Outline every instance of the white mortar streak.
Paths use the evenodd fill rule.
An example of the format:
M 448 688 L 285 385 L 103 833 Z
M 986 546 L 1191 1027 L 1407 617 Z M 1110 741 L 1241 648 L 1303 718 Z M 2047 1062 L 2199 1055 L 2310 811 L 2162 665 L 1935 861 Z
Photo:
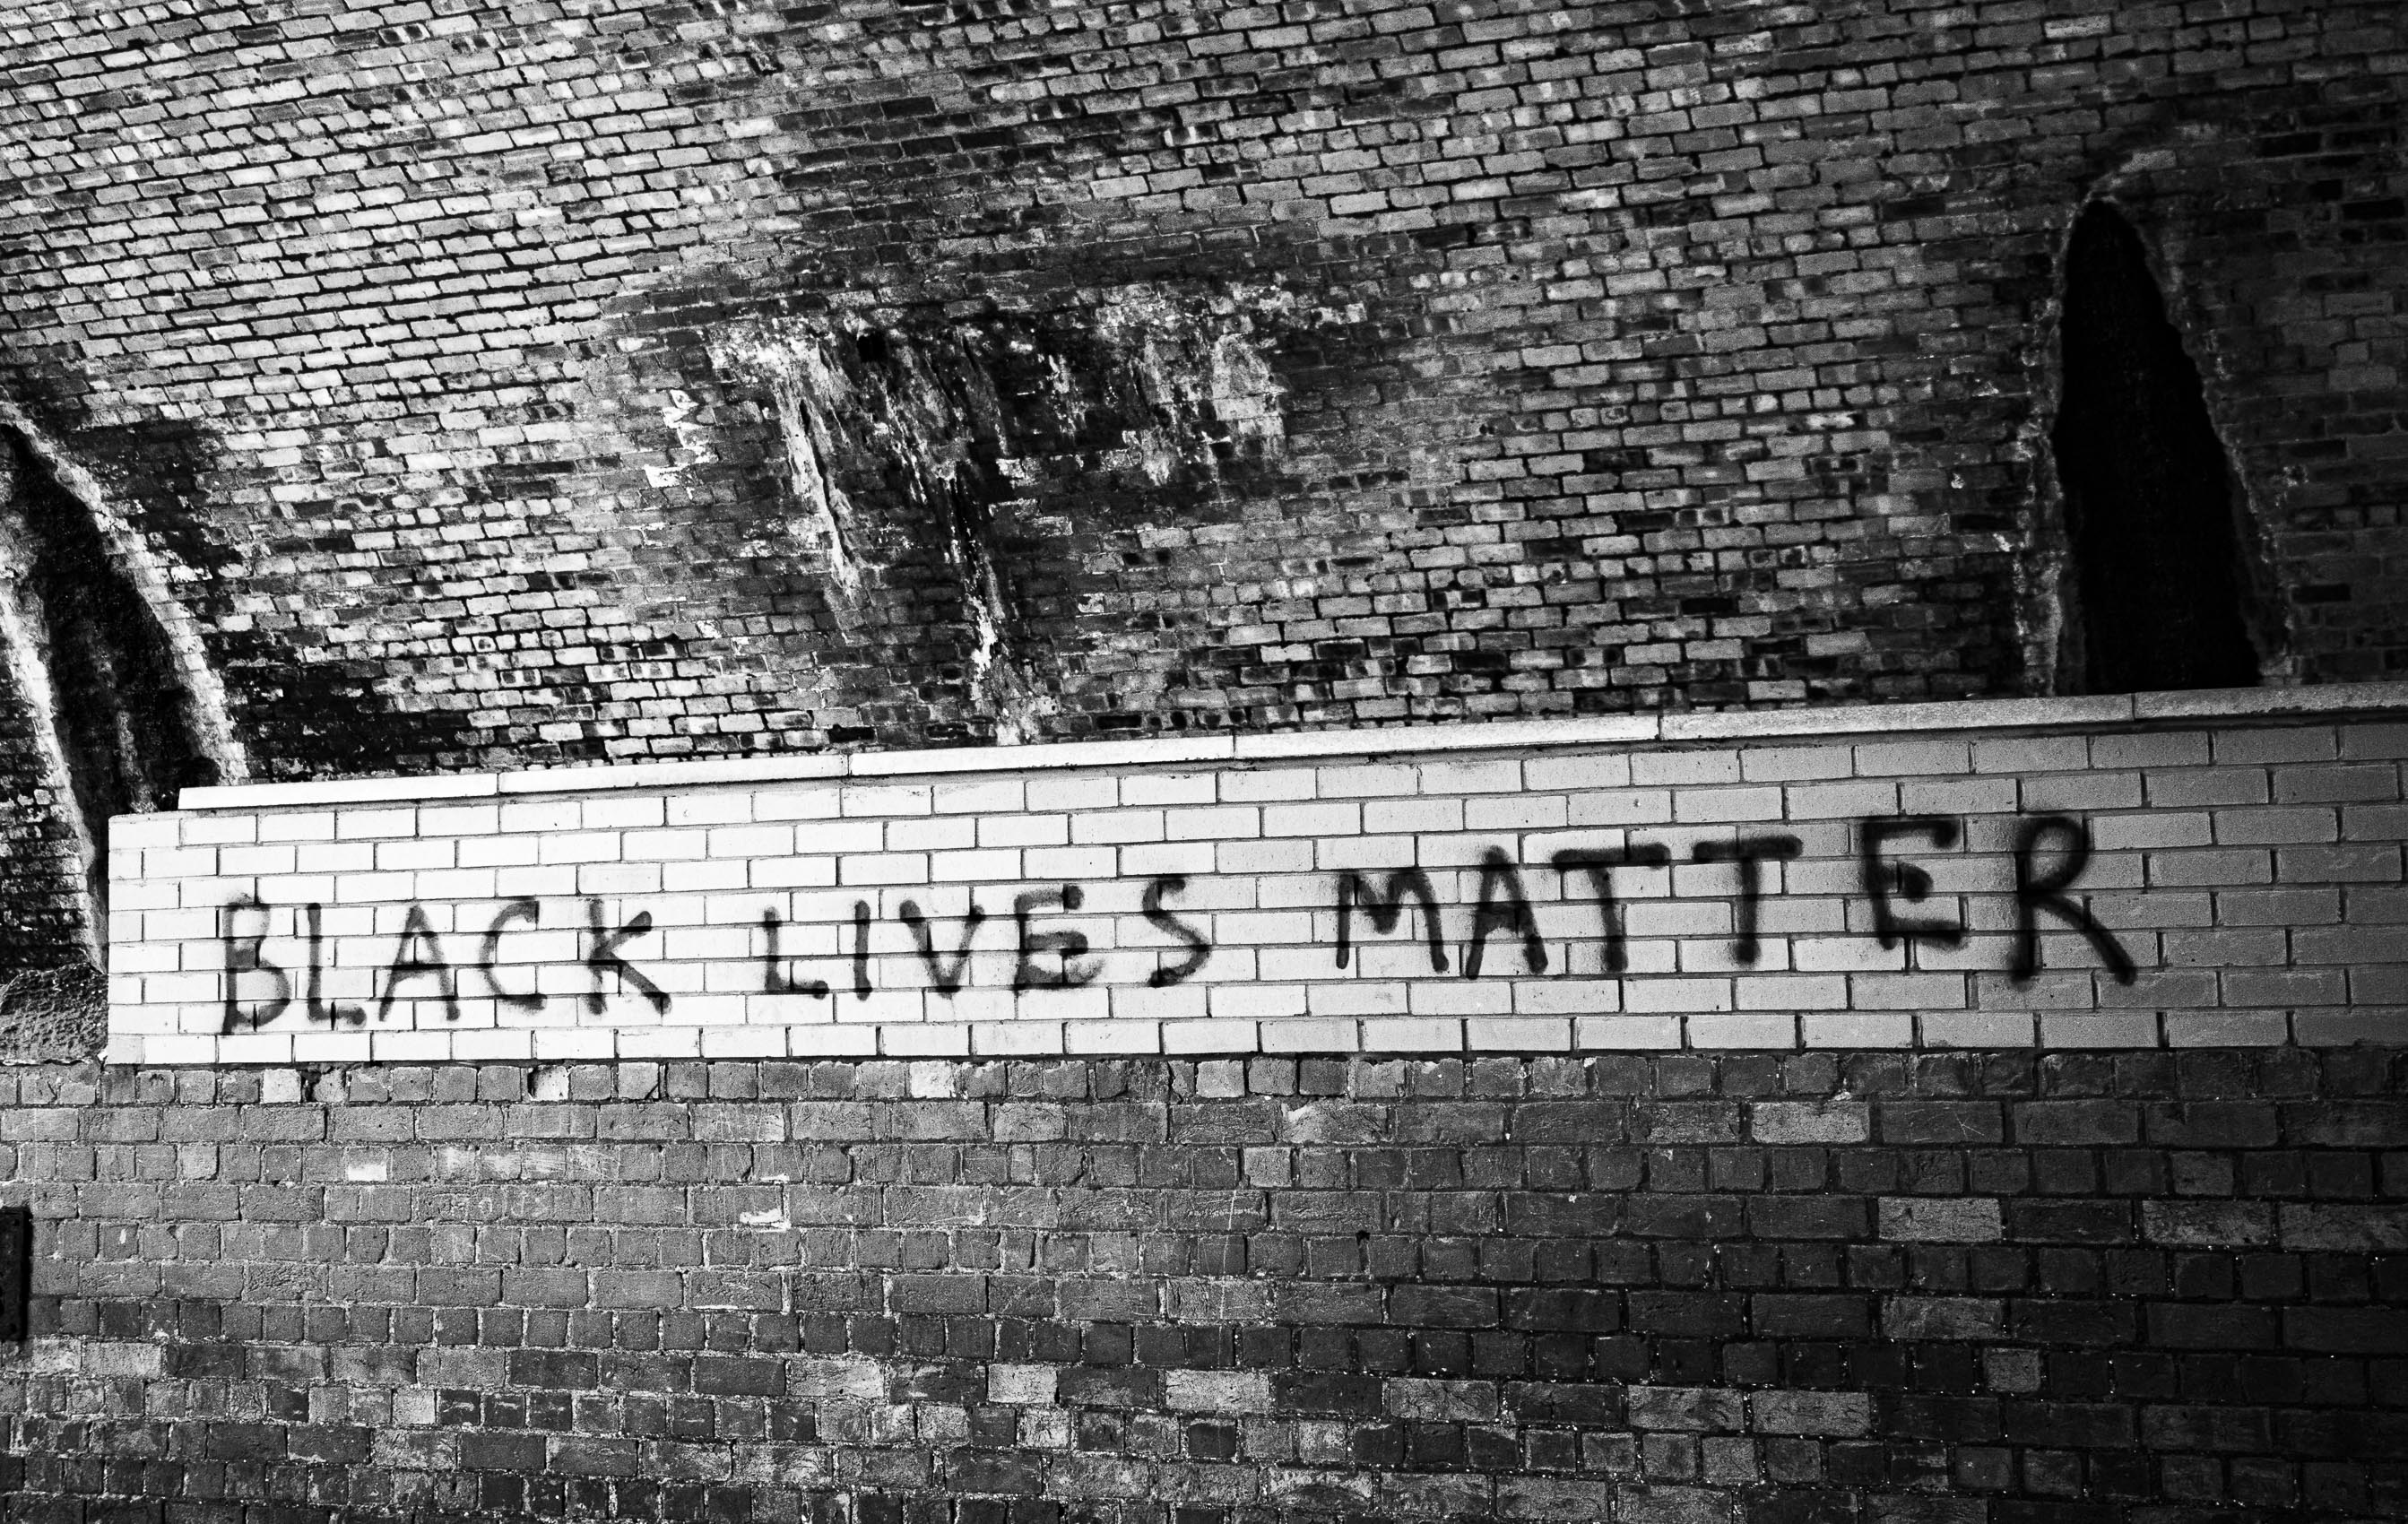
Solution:
M 853 542 L 851 503 L 829 477 L 820 404 L 840 400 L 841 381 L 822 353 L 815 336 L 747 331 L 722 338 L 711 345 L 712 363 L 737 372 L 749 371 L 765 381 L 774 403 L 795 496 L 825 545 L 830 581 L 848 597 L 859 593 L 861 577 Z

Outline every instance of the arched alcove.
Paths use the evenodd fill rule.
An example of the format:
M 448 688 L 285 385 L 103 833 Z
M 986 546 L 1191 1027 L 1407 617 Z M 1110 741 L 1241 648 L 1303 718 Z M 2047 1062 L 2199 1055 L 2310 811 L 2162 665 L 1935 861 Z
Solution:
M 2100 693 L 2254 685 L 2258 682 L 2258 657 L 2248 637 L 2234 479 L 2206 407 L 2199 372 L 2170 321 L 2137 233 L 2119 212 L 2095 202 L 2080 214 L 2067 249 L 2061 333 L 2062 395 L 2051 438 L 2064 502 L 2080 658 L 2073 679 L 2082 691 Z

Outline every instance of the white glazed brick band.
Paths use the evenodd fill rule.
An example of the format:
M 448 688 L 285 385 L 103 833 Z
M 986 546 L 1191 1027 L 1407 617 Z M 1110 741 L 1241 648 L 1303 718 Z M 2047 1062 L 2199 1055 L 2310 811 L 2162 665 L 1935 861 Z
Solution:
M 2333 1043 L 2408 1034 L 2408 892 L 2401 889 L 2408 694 L 2397 686 L 2283 694 L 2084 699 L 771 760 L 190 791 L 182 813 L 122 817 L 113 826 L 111 1061 L 275 1063 L 706 1057 L 1563 1051 L 1610 1048 Z

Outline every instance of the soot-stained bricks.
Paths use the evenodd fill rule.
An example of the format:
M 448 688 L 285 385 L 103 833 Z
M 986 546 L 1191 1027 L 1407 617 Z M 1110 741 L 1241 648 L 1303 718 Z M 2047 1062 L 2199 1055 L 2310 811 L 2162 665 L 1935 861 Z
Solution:
M 2403 211 L 2394 5 L 1828 7 L 1352 7 L 979 11 L 856 2 L 806 18 L 706 7 L 431 6 L 16 8 L 8 27 L 6 387 L 81 457 L 153 483 L 137 527 L 172 556 L 265 776 L 888 745 L 2037 692 L 2057 681 L 2063 528 L 2049 451 L 2066 235 L 2086 201 L 2107 199 L 2139 230 L 2235 477 L 2241 532 L 2268 581 L 2243 675 L 2358 681 L 2401 670 L 2398 477 Z

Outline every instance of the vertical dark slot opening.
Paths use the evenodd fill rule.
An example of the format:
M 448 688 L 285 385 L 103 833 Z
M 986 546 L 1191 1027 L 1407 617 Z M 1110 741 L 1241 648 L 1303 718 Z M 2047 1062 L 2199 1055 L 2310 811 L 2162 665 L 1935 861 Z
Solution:
M 2258 659 L 2247 634 L 2232 475 L 2207 410 L 2200 376 L 2170 321 L 2137 234 L 2116 210 L 2096 202 L 2079 216 L 2068 248 L 2062 330 L 2063 390 L 2052 440 L 2063 495 L 2074 574 L 2082 686 L 2093 693 L 2256 685 Z
M 215 781 L 216 769 L 196 745 L 184 680 L 156 613 L 114 556 L 90 507 L 60 485 L 30 451 L 0 436 L 0 448 L 13 451 L 15 502 L 9 505 L 27 562 L 23 584 L 57 712 L 51 718 L 73 792 L 95 854 L 87 879 L 93 915 L 106 916 L 108 884 L 108 823 L 110 815 L 174 807 L 179 789 Z
M 29 1316 L 34 1229 L 29 1207 L 22 1205 L 0 1206 L 0 1343 L 17 1344 L 24 1342 L 30 1334 Z

